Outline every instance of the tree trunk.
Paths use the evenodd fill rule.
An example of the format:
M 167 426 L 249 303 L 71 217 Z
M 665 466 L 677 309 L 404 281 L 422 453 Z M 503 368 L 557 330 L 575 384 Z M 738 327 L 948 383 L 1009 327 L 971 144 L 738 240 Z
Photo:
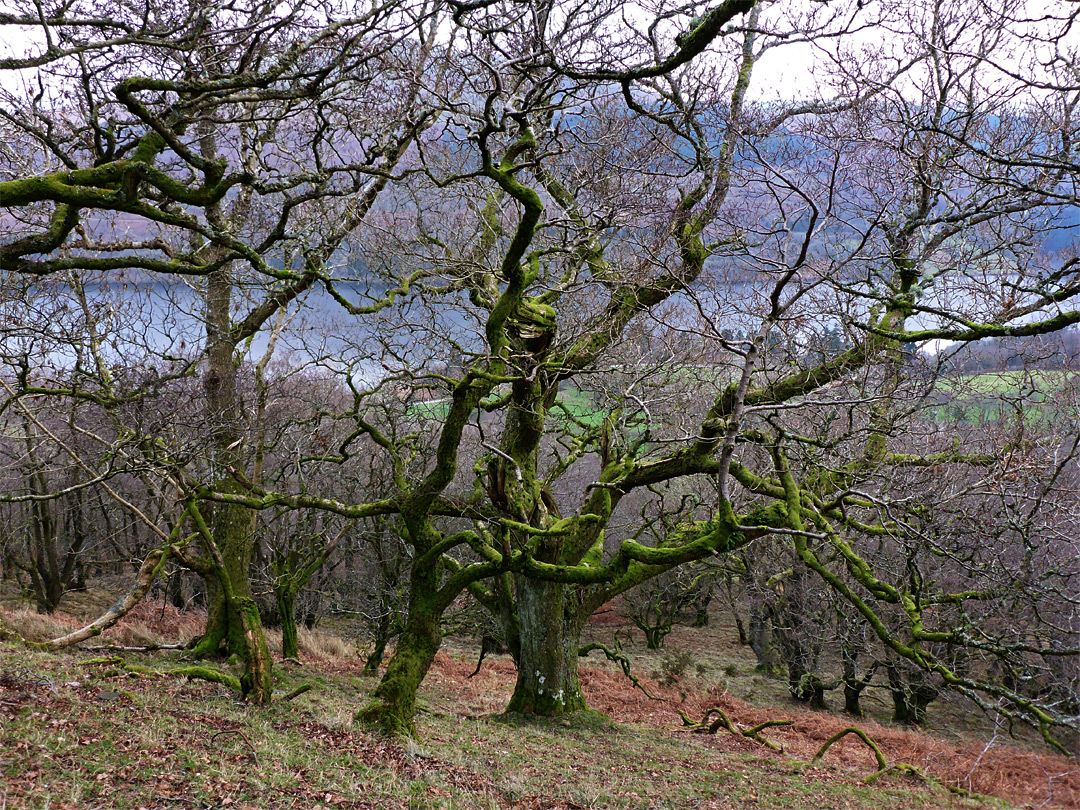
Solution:
M 253 598 L 237 594 L 231 590 L 237 585 L 231 577 L 227 583 L 220 583 L 215 576 L 206 577 L 208 586 L 212 583 L 221 594 L 225 603 L 222 614 L 226 617 L 224 627 L 220 624 L 215 626 L 213 636 L 204 635 L 194 650 L 198 656 L 200 648 L 210 649 L 210 655 L 218 652 L 217 645 L 211 647 L 212 639 L 227 640 L 229 653 L 239 657 L 243 671 L 240 680 L 242 693 L 245 699 L 254 704 L 269 704 L 272 697 L 272 674 L 273 660 L 266 642 L 265 634 L 257 606 Z M 220 577 L 230 577 L 225 565 L 220 565 Z
M 36 612 L 43 614 L 52 614 L 57 608 L 69 584 L 64 579 L 58 556 L 59 528 L 54 512 L 54 503 L 43 500 L 37 500 L 30 503 L 31 531 L 28 546 L 30 557 L 26 570 L 30 577 L 35 600 Z M 42 498 L 50 492 L 43 469 L 35 469 L 28 472 L 28 488 L 31 493 Z M 29 458 L 36 458 L 32 439 L 27 426 L 26 445 Z
M 745 626 L 739 613 L 733 609 L 732 612 L 736 626 L 739 646 L 748 646 L 750 642 Z
M 372 727 L 389 736 L 417 737 L 414 719 L 417 690 L 426 675 L 441 644 L 442 639 L 440 621 L 442 610 L 436 599 L 436 572 L 432 570 L 413 570 L 411 580 L 408 619 L 398 640 L 397 647 L 378 687 L 372 692 L 370 702 L 355 715 L 356 722 Z
M 520 578 L 517 582 L 517 605 L 520 628 L 520 655 L 515 689 L 507 711 L 550 717 L 573 713 L 587 708 L 580 686 L 578 671 L 578 653 L 581 629 L 584 623 L 574 586 Z
M 219 545 L 195 503 L 189 505 L 190 514 L 203 538 L 204 546 L 211 559 L 197 563 L 189 559 L 187 564 L 200 572 L 208 584 L 214 583 L 225 603 L 226 626 L 215 625 L 215 636 L 229 641 L 230 649 L 240 658 L 243 670 L 240 680 L 242 694 L 250 703 L 265 704 L 271 702 L 273 660 L 268 648 L 257 605 L 251 596 L 246 564 L 241 569 L 243 590 L 236 587 L 235 572 L 238 564 Z M 205 635 L 196 648 L 210 646 Z M 217 652 L 214 646 L 210 652 Z
M 237 373 L 236 345 L 231 333 L 233 274 L 230 264 L 208 275 L 205 302 L 206 347 L 207 364 L 203 380 L 213 475 L 215 490 L 227 493 L 240 493 L 242 488 L 229 471 L 230 467 L 244 469 L 241 447 L 244 436 L 245 415 L 237 393 Z M 254 541 L 254 512 L 242 506 L 218 503 L 214 505 L 209 518 L 210 531 L 221 555 L 228 586 L 212 576 L 207 582 L 207 622 L 205 632 L 194 650 L 195 657 L 211 657 L 223 652 L 244 656 L 250 651 L 265 648 L 265 639 L 253 644 L 246 638 L 249 633 L 263 633 L 257 610 L 252 615 L 242 616 L 244 602 L 253 598 L 250 580 Z M 201 146 L 208 157 L 214 157 L 212 138 L 206 133 Z M 220 211 L 214 210 L 211 215 L 221 217 Z
M 889 692 L 893 700 L 894 709 L 893 721 L 899 723 L 913 723 L 913 714 L 908 702 L 906 686 L 902 675 L 896 666 L 889 666 L 888 671 Z
M 295 594 L 287 587 L 275 587 L 275 593 L 277 606 L 282 632 L 282 658 L 299 660 L 297 625 L 295 615 Z
M 366 659 L 361 675 L 367 677 L 375 677 L 384 657 L 387 644 L 390 636 L 391 616 L 389 610 L 384 610 L 378 621 L 373 649 Z
M 166 590 L 168 603 L 180 610 L 184 609 L 187 606 L 183 596 L 183 571 L 178 568 L 169 577 Z
M 319 550 L 314 545 L 306 556 L 296 549 L 275 551 L 272 567 L 275 574 L 272 586 L 275 598 L 275 605 L 282 631 L 283 645 L 283 658 L 288 659 L 298 659 L 299 655 L 295 606 L 297 594 L 310 580 L 337 546 L 336 540 Z M 307 612 L 304 618 L 306 627 L 311 630 L 317 618 L 313 613 Z M 255 544 L 250 544 L 249 549 L 253 548 Z
M 243 672 L 240 679 L 243 697 L 251 703 L 263 705 L 271 703 L 272 693 L 272 657 L 266 642 L 257 607 L 253 599 L 247 598 L 234 598 L 231 603 L 238 620 L 234 623 L 242 635 L 245 647 L 242 654 Z
M 938 696 L 939 691 L 922 671 L 906 673 L 900 666 L 892 665 L 887 669 L 890 695 L 891 694 L 894 706 L 893 722 L 922 726 L 925 721 L 927 707 Z
M 694 612 L 693 627 L 707 627 L 709 624 L 709 607 L 713 597 L 711 584 L 705 591 L 704 594 L 700 594 L 693 602 Z
M 858 652 L 849 644 L 842 641 L 841 651 L 842 671 L 841 679 L 844 687 L 845 712 L 856 717 L 863 717 L 861 706 L 861 694 L 867 684 L 858 678 L 857 673 Z
M 206 630 L 194 650 L 195 657 L 213 657 L 223 653 L 227 655 L 244 655 L 249 646 L 244 635 L 250 630 L 234 606 L 237 599 L 253 600 L 249 573 L 253 544 L 253 513 L 248 508 L 227 504 L 215 504 L 210 521 L 211 531 L 220 550 L 232 593 L 232 603 L 215 576 L 206 581 L 207 607 Z M 234 482 L 224 481 L 219 483 L 219 490 L 228 491 L 239 486 Z
M 753 606 L 750 612 L 748 642 L 756 657 L 756 671 L 772 676 L 778 675 L 780 669 L 780 660 L 773 637 L 771 624 L 768 620 L 765 609 L 759 606 Z

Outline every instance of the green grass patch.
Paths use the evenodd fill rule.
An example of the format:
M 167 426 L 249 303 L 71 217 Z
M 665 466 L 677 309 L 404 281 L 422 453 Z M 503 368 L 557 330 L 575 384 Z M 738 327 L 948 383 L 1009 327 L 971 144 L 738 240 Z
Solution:
M 972 393 L 984 395 L 998 395 L 1009 397 L 1024 395 L 1043 397 L 1047 394 L 1062 389 L 1074 375 L 1070 372 L 1059 370 L 1034 370 L 1030 371 L 1009 371 L 989 372 L 964 376 L 958 379 L 943 379 L 938 382 L 937 389 L 957 393 Z
M 928 413 L 939 422 L 963 422 L 971 424 L 995 423 L 1020 417 L 1027 423 L 1033 425 L 1059 417 L 1061 409 L 1071 409 L 1075 415 L 1074 398 L 1064 395 L 1076 379 L 1075 373 L 1061 370 L 991 372 L 939 380 L 935 386 L 942 402 L 931 407 Z

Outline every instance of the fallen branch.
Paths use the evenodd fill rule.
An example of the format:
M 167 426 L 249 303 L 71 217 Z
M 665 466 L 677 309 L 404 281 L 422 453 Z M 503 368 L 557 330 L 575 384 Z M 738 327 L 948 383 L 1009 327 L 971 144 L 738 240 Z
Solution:
M 258 767 L 258 760 L 256 748 L 248 736 L 242 731 L 238 729 L 225 729 L 217 732 L 211 736 L 211 744 L 219 736 L 225 734 L 235 734 L 240 736 L 248 745 L 250 749 L 252 763 Z
M 141 646 L 127 646 L 121 645 L 110 644 L 92 647 L 88 646 L 80 646 L 79 649 L 84 651 L 91 652 L 115 651 L 124 652 L 146 652 L 180 650 L 185 649 L 188 644 L 156 644 Z
M 718 707 L 714 707 L 707 710 L 701 722 L 695 724 L 682 710 L 678 710 L 684 725 L 695 733 L 710 734 L 715 734 L 720 728 L 724 728 L 734 735 L 748 738 L 773 750 L 779 752 L 783 752 L 783 746 L 761 736 L 760 732 L 767 728 L 791 725 L 795 721 L 789 720 L 769 720 L 749 728 L 745 728 L 732 722 L 723 710 Z M 717 718 L 710 722 L 710 718 L 715 714 Z
M 179 536 L 188 513 L 186 509 L 177 522 L 163 547 L 151 550 L 142 564 L 131 589 L 108 609 L 103 615 L 90 624 L 69 634 L 47 642 L 45 646 L 47 650 L 54 652 L 96 636 L 113 626 L 141 602 L 170 556 L 177 553 L 177 548 L 173 545 Z
M 119 656 L 112 656 L 108 657 L 100 657 L 87 659 L 79 663 L 83 666 L 90 666 L 110 664 L 117 664 L 124 666 L 125 664 L 124 659 Z
M 308 683 L 296 688 L 283 697 L 283 701 L 290 701 L 313 689 L 313 684 Z
M 906 763 L 897 763 L 888 766 L 866 777 L 861 781 L 865 784 L 871 784 L 889 773 L 900 773 L 914 776 L 931 785 L 941 787 L 951 793 L 965 798 L 986 799 L 982 794 L 978 794 L 956 785 L 947 784 L 937 777 L 929 774 L 916 766 Z

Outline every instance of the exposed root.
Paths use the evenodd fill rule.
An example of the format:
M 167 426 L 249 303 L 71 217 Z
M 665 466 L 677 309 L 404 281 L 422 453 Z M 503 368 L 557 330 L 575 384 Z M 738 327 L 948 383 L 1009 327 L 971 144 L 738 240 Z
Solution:
M 724 711 L 718 707 L 714 707 L 707 710 L 701 722 L 695 723 L 680 709 L 679 713 L 685 726 L 695 733 L 710 734 L 715 734 L 720 728 L 724 728 L 734 735 L 748 738 L 773 750 L 779 752 L 784 751 L 782 746 L 762 736 L 761 732 L 767 728 L 790 725 L 795 721 L 789 720 L 768 720 L 749 728 L 745 728 L 733 723 Z M 715 713 L 716 719 L 709 722 Z
M 238 692 L 243 692 L 240 680 L 235 677 L 206 666 L 193 665 L 194 666 L 181 667 L 159 673 L 165 676 L 183 676 L 192 679 L 202 679 L 228 687 Z
M 978 796 L 959 786 L 947 785 L 939 779 L 910 764 L 904 763 L 889 764 L 879 746 L 863 731 L 853 726 L 837 732 L 822 745 L 809 764 L 810 768 L 816 766 L 830 747 L 848 734 L 855 734 L 873 753 L 879 769 L 862 780 L 863 784 L 871 784 L 891 773 L 906 774 L 917 778 L 928 784 L 944 788 L 953 794 L 968 797 Z
M 844 737 L 850 734 L 854 734 L 866 744 L 873 752 L 879 769 L 878 774 L 886 770 L 888 766 L 886 759 L 879 746 L 863 731 L 854 727 L 848 727 L 830 737 L 819 749 L 810 762 L 810 767 L 815 767 L 820 761 L 831 746 Z
M 205 680 L 225 686 L 239 692 L 242 691 L 240 680 L 233 676 L 210 667 L 198 665 L 184 666 L 166 670 L 156 670 L 127 662 L 119 656 L 113 656 L 88 659 L 82 662 L 82 666 L 93 666 L 110 665 L 118 668 L 113 672 L 118 675 L 120 671 L 141 675 L 152 675 L 162 677 L 184 677 Z

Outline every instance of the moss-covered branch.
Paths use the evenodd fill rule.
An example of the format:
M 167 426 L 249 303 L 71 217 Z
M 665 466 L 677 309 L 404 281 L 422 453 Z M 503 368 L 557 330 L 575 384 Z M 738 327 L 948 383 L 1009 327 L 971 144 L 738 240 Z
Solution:
M 878 766 L 879 772 L 884 771 L 888 766 L 886 758 L 878 745 L 862 730 L 854 727 L 849 727 L 838 732 L 825 741 L 815 754 L 810 763 L 810 767 L 815 767 L 821 760 L 830 747 L 844 737 L 850 734 L 858 737 L 873 753 Z
M 761 736 L 761 732 L 767 728 L 791 725 L 795 721 L 787 720 L 771 720 L 762 722 L 750 728 L 745 728 L 732 722 L 726 713 L 719 707 L 714 707 L 707 710 L 701 722 L 695 724 L 680 708 L 679 713 L 685 728 L 697 733 L 714 734 L 722 727 L 735 736 L 749 738 L 777 752 L 783 752 L 782 746 Z M 711 720 L 714 714 L 716 718 Z

